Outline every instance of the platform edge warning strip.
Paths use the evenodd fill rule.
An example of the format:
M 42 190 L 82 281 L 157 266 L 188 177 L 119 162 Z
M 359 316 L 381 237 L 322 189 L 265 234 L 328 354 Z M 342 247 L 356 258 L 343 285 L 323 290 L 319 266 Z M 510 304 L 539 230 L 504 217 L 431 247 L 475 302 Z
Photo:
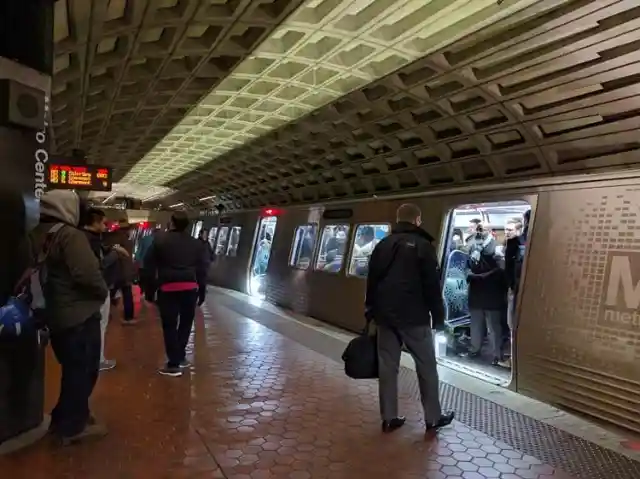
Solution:
M 640 479 L 640 463 L 630 458 L 486 399 L 442 382 L 440 392 L 443 408 L 456 410 L 456 420 L 543 462 L 581 479 Z M 265 309 L 249 304 L 226 293 L 216 292 L 214 302 L 248 318 L 316 352 L 337 362 L 341 362 L 341 356 L 345 346 L 343 341 L 282 317 Z M 400 393 L 419 400 L 419 393 L 415 372 L 405 367 L 401 367 L 399 382 Z

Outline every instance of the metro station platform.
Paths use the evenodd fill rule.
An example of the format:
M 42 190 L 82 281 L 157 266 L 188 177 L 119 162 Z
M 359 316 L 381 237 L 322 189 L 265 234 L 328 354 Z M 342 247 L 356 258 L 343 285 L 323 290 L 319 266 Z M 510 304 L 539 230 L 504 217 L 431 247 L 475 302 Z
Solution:
M 163 358 L 161 332 L 155 310 L 137 327 L 124 327 L 114 320 L 108 333 L 108 356 L 119 361 L 116 369 L 102 374 L 94 396 L 94 413 L 110 427 L 110 435 L 101 441 L 61 449 L 46 438 L 34 446 L 0 458 L 0 476 L 14 479 L 67 478 L 97 479 L 198 478 L 261 479 L 275 478 L 308 479 L 374 478 L 413 479 L 623 479 L 640 477 L 640 455 L 619 445 L 625 438 L 534 401 L 456 373 L 442 372 L 442 396 L 445 406 L 456 410 L 458 420 L 429 441 L 424 436 L 416 385 L 410 363 L 403 361 L 401 376 L 401 407 L 408 420 L 406 427 L 390 435 L 381 435 L 375 381 L 351 381 L 343 373 L 340 355 L 350 335 L 305 318 L 296 317 L 233 292 L 211 289 L 206 306 L 198 316 L 192 342 L 193 371 L 180 378 L 165 378 L 155 373 Z M 47 375 L 47 405 L 56 398 L 57 367 L 49 360 Z

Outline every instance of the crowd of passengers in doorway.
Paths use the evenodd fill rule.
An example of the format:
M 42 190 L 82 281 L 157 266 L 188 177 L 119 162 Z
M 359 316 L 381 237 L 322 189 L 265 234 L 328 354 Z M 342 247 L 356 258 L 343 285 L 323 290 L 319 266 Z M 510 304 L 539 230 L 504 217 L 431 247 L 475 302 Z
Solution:
M 450 349 L 453 354 L 481 361 L 488 356 L 492 365 L 507 368 L 511 367 L 510 344 L 515 324 L 515 307 L 524 257 L 530 213 L 530 209 L 522 217 L 509 219 L 504 226 L 504 240 L 500 240 L 495 231 L 478 219 L 472 219 L 466 232 L 454 231 L 448 247 L 444 292 L 448 315 L 447 321 Z M 488 335 L 488 351 L 483 350 L 484 342 Z

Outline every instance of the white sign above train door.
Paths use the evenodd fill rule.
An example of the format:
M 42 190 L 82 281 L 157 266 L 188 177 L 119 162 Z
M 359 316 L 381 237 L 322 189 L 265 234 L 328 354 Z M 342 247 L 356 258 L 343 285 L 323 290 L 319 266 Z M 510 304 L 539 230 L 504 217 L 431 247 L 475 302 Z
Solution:
M 628 329 L 640 329 L 640 252 L 613 251 L 609 253 L 606 266 L 600 320 L 604 326 Z

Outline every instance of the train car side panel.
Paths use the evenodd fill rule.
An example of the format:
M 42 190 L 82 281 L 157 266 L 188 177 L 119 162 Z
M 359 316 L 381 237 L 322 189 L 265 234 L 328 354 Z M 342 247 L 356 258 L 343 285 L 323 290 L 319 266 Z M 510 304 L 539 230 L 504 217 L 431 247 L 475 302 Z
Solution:
M 366 279 L 348 275 L 349 261 L 352 253 L 355 233 L 358 225 L 379 224 L 388 224 L 392 226 L 395 222 L 396 210 L 404 201 L 375 200 L 370 202 L 362 202 L 343 206 L 352 209 L 353 215 L 348 221 L 350 228 L 348 253 L 345 258 L 340 273 L 332 274 L 319 271 L 310 272 L 311 291 L 309 313 L 313 317 L 351 331 L 358 332 L 364 327 L 364 306 L 366 283 Z M 416 201 L 423 209 L 423 228 L 435 237 L 436 246 L 440 236 L 440 232 L 445 214 L 443 210 L 442 201 L 435 199 L 429 199 L 428 204 L 420 204 L 420 201 Z M 324 221 L 321 225 L 321 230 L 326 224 L 340 223 L 344 221 Z
M 285 212 L 279 217 L 273 240 L 273 245 L 267 271 L 266 299 L 270 302 L 302 314 L 309 314 L 309 297 L 312 292 L 308 274 L 311 269 L 311 265 L 306 269 L 295 268 L 289 265 L 292 247 L 297 228 L 303 225 L 318 225 L 320 221 L 321 210 L 317 209 L 292 209 Z
M 208 278 L 211 283 L 222 287 L 236 290 L 242 292 L 247 292 L 247 274 L 252 252 L 256 226 L 258 221 L 258 214 L 255 212 L 244 212 L 225 216 L 229 219 L 223 224 L 219 224 L 217 219 L 211 222 L 204 222 L 203 226 L 207 228 L 218 227 L 218 234 L 221 227 L 233 228 L 237 226 L 241 227 L 236 256 L 231 256 L 227 255 L 227 246 L 225 246 L 223 254 L 217 254 L 210 268 Z
M 518 385 L 520 391 L 563 407 L 640 432 L 640 370 L 637 365 L 640 352 L 640 220 L 639 216 L 640 188 L 635 186 L 606 186 L 549 192 L 541 194 L 530 244 L 530 254 L 520 307 L 521 320 L 518 329 Z

